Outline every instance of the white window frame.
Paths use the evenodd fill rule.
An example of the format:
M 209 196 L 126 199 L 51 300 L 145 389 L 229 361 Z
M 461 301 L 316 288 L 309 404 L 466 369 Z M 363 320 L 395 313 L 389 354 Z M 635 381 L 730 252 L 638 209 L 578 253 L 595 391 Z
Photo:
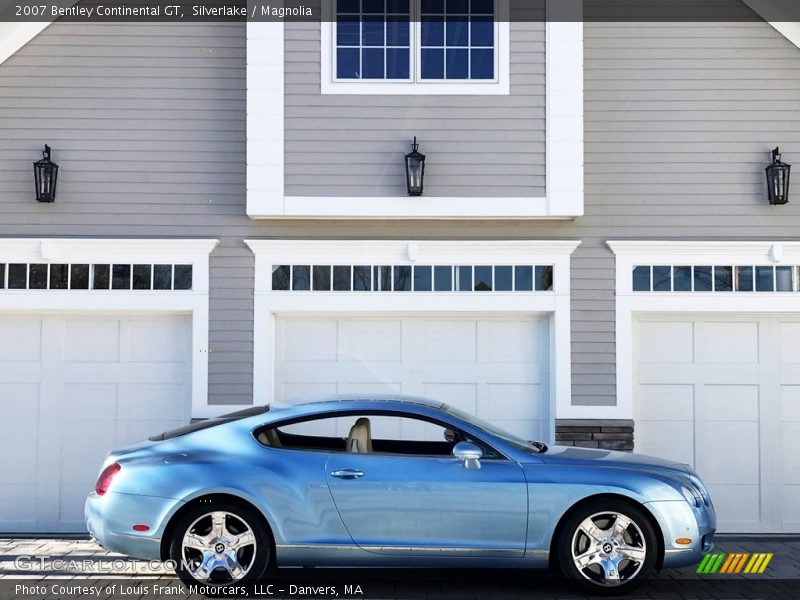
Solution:
M 378 95 L 508 95 L 510 91 L 509 77 L 510 63 L 510 30 L 508 18 L 508 4 L 500 0 L 496 1 L 494 36 L 495 79 L 489 80 L 456 80 L 452 79 L 426 80 L 421 79 L 421 24 L 419 16 L 420 0 L 410 0 L 411 5 L 410 50 L 409 80 L 363 79 L 337 79 L 336 74 L 336 23 L 333 3 L 326 4 L 326 10 L 332 11 L 323 17 L 321 24 L 321 94 Z
M 380 313 L 457 315 L 462 314 L 546 314 L 550 319 L 550 404 L 548 409 L 552 427 L 571 402 L 570 258 L 580 241 L 394 241 L 357 240 L 349 241 L 318 240 L 244 240 L 255 255 L 254 361 L 254 404 L 270 403 L 274 397 L 274 367 L 276 318 L 282 315 L 367 315 Z M 371 293 L 358 292 L 273 291 L 271 266 L 283 264 L 366 264 L 396 265 L 401 264 L 486 264 L 505 265 L 545 263 L 554 265 L 554 287 L 552 291 L 531 293 L 509 292 L 475 293 L 449 292 Z
M 75 263 L 102 264 L 113 263 L 146 264 L 159 263 L 192 264 L 192 290 L 76 290 L 72 289 L 54 290 L 0 290 L 0 314 L 60 313 L 75 314 L 109 313 L 116 314 L 190 314 L 192 322 L 191 409 L 193 418 L 204 418 L 232 410 L 229 406 L 208 406 L 209 300 L 209 255 L 219 242 L 214 239 L 107 239 L 8 238 L 0 240 L 0 263 L 43 263 L 52 264 Z
M 736 313 L 755 314 L 800 313 L 800 292 L 698 292 L 694 291 L 634 292 L 632 282 L 632 270 L 635 265 L 800 265 L 800 242 L 749 241 L 745 242 L 679 241 L 608 241 L 607 245 L 616 256 L 616 373 L 617 405 L 610 407 L 575 407 L 581 409 L 574 418 L 634 419 L 633 394 L 633 331 L 636 315 L 671 313 L 700 313 L 721 315 Z

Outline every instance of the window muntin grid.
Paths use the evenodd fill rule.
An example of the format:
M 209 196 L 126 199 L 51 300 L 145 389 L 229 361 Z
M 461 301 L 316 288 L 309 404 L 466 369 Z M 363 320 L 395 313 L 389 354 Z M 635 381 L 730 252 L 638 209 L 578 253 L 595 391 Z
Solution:
M 554 289 L 554 265 L 327 265 L 272 265 L 272 291 L 329 292 L 548 292 Z
M 86 263 L 0 263 L 0 291 L 56 290 L 122 290 L 145 291 L 184 291 L 192 289 L 193 269 L 191 264 L 182 264 L 104 263 L 100 264 Z
M 772 265 L 665 265 L 635 265 L 632 270 L 632 291 L 637 292 L 795 292 L 800 291 L 800 266 Z

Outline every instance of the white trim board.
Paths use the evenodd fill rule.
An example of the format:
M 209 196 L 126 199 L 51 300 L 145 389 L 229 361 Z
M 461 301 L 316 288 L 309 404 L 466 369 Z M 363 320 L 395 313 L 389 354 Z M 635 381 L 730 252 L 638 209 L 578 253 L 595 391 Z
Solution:
M 219 242 L 213 239 L 112 239 L 0 238 L 0 263 L 149 263 L 156 262 L 192 264 L 192 290 L 180 291 L 132 290 L 0 290 L 0 313 L 154 313 L 190 313 L 192 317 L 192 416 L 196 418 L 212 416 L 230 408 L 208 406 L 209 298 L 209 255 Z
M 282 23 L 247 23 L 247 53 L 248 57 L 247 188 L 247 215 L 253 219 L 292 218 L 409 219 L 572 219 L 584 215 L 583 22 L 548 21 L 546 28 L 546 197 L 488 197 L 466 198 L 393 196 L 389 197 L 324 197 L 284 196 L 284 31 Z M 582 0 L 547 0 L 547 13 L 564 11 L 568 14 L 581 14 Z M 322 44 L 330 44 L 330 30 L 323 25 L 323 31 L 328 29 L 327 39 L 323 36 Z M 362 84 L 372 90 L 375 84 Z
M 709 241 L 608 241 L 607 245 L 616 255 L 616 373 L 617 405 L 606 410 L 606 418 L 633 419 L 633 317 L 638 314 L 678 313 L 753 314 L 800 313 L 800 292 L 632 292 L 632 268 L 638 265 L 658 264 L 667 265 L 694 264 L 717 265 L 800 264 L 800 241 L 713 242 Z
M 486 241 L 244 240 L 255 256 L 254 361 L 254 404 L 268 403 L 273 399 L 275 326 L 276 314 L 320 314 L 324 315 L 397 313 L 438 314 L 501 314 L 544 313 L 550 315 L 550 413 L 555 418 L 569 418 L 571 397 L 570 256 L 581 242 L 575 241 Z M 545 260 L 554 266 L 554 288 L 553 292 L 521 293 L 439 293 L 435 292 L 391 293 L 272 291 L 271 286 L 271 267 L 276 264 L 531 264 Z

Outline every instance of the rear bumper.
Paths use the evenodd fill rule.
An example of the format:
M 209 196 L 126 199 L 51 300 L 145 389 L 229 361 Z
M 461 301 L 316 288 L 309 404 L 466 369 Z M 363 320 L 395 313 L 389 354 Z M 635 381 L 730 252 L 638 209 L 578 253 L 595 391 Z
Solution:
M 92 538 L 103 548 L 135 558 L 154 560 L 161 560 L 161 539 L 168 520 L 183 503 L 174 499 L 126 494 L 109 491 L 102 497 L 93 492 L 87 498 L 85 505 L 85 518 L 87 528 Z M 132 530 L 134 524 L 147 525 L 150 529 L 144 533 Z

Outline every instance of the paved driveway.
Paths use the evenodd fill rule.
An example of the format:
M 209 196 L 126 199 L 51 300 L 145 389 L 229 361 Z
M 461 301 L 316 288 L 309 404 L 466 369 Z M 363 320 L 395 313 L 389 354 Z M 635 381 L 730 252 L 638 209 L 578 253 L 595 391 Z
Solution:
M 302 589 L 311 586 L 332 586 L 342 598 L 345 585 L 359 586 L 362 594 L 352 593 L 351 598 L 434 598 L 445 599 L 478 598 L 541 598 L 554 599 L 587 597 L 576 593 L 554 573 L 482 569 L 450 570 L 402 569 L 282 569 L 276 578 L 273 598 L 336 597 L 332 594 Z M 159 565 L 134 562 L 103 550 L 89 540 L 47 539 L 0 539 L 0 598 L 48 598 L 52 595 L 25 593 L 37 585 L 50 586 L 54 581 L 67 586 L 116 582 L 118 593 L 125 589 L 135 592 L 123 595 L 103 594 L 106 598 L 128 597 L 177 599 L 183 596 L 160 592 L 154 585 L 177 585 L 169 572 Z M 800 538 L 760 538 L 724 537 L 719 540 L 718 552 L 772 552 L 774 557 L 763 575 L 697 575 L 694 568 L 665 571 L 654 577 L 629 597 L 657 599 L 795 599 L 800 597 Z M 29 585 L 22 593 L 13 590 L 20 582 Z M 91 592 L 85 592 L 80 598 L 91 596 Z M 79 597 L 68 593 L 62 598 Z

